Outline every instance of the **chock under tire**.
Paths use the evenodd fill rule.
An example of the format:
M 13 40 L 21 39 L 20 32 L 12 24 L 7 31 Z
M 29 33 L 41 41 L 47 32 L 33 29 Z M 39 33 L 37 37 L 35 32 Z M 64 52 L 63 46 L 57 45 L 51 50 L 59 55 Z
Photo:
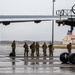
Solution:
M 75 53 L 71 54 L 69 57 L 69 61 L 71 64 L 75 64 Z
M 67 63 L 69 60 L 69 54 L 67 52 L 63 52 L 65 53 L 60 54 L 60 59 L 62 63 Z

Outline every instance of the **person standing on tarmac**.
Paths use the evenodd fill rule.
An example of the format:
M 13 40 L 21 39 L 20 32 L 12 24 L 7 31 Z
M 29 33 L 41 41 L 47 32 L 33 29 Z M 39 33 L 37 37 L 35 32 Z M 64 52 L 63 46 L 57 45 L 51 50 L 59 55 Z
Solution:
M 16 56 L 15 49 L 16 49 L 16 45 L 15 40 L 14 40 L 11 45 L 12 49 L 12 52 L 13 56 Z
M 72 44 L 70 43 L 67 45 L 68 53 L 71 54 L 72 46 Z
M 53 52 L 54 48 L 52 43 L 51 43 L 48 45 L 49 49 L 49 56 L 53 56 Z
M 44 43 L 42 46 L 43 52 L 43 56 L 47 56 L 46 53 L 47 46 L 45 42 Z
M 31 56 L 34 56 L 35 50 L 35 42 L 33 42 L 30 46 L 31 52 Z
M 28 52 L 29 52 L 28 48 L 28 44 L 25 42 L 23 46 L 24 48 L 24 56 L 26 56 L 27 55 L 28 57 Z
M 36 52 L 37 58 L 39 55 L 39 47 L 40 47 L 38 42 L 36 42 Z

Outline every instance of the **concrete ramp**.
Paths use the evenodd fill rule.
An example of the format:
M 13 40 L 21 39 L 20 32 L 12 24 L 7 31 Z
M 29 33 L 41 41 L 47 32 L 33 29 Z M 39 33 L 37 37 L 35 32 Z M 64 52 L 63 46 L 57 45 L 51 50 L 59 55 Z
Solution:
M 0 75 L 65 75 L 63 74 L 68 75 L 75 75 L 75 65 L 69 63 L 67 64 L 61 64 L 63 63 L 59 60 L 59 56 L 50 57 L 46 56 L 48 57 L 39 56 L 41 57 L 29 57 L 31 56 L 27 57 L 21 56 L 16 56 L 15 58 L 11 58 L 7 56 L 3 55 L 1 55 L 0 58 Z

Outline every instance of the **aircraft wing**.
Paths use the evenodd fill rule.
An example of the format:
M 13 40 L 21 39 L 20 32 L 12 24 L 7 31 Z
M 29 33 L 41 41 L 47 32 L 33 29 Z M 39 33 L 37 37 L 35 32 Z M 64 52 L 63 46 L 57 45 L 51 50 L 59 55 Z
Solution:
M 42 21 L 46 21 L 57 20 L 61 18 L 72 18 L 70 17 L 75 18 L 75 15 L 71 16 L 63 16 L 55 15 L 57 16 L 47 15 L 0 15 L 0 23 L 3 23 L 3 25 L 9 25 L 11 23 L 24 22 L 33 22 L 38 23 Z

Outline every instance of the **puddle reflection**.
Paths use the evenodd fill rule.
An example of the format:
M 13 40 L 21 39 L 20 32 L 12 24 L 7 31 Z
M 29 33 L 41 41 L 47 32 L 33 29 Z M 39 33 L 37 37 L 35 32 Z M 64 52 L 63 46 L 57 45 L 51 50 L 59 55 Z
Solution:
M 43 61 L 44 59 L 43 64 L 46 64 L 46 57 L 43 57 Z
M 50 56 L 49 61 L 50 59 L 49 64 L 53 64 L 53 58 L 51 57 Z
M 28 57 L 25 58 L 24 56 L 24 65 L 28 65 Z
M 75 67 L 60 67 L 60 70 L 63 71 L 74 72 L 75 72 Z
M 14 57 L 10 58 L 12 59 L 12 70 L 14 74 L 15 72 L 15 58 Z
M 24 61 L 23 59 L 24 63 L 24 65 L 38 65 L 49 64 L 53 64 L 54 59 L 52 58 L 54 57 L 45 58 L 47 57 L 38 58 L 40 57 L 33 58 L 35 57 L 28 58 L 30 57 L 24 57 Z
M 21 62 L 17 62 L 15 61 L 15 58 L 11 58 L 12 59 L 12 71 L 13 73 L 16 73 L 16 72 L 23 72 L 23 73 L 32 73 L 32 72 L 35 72 L 35 73 L 50 73 L 50 72 L 57 72 L 58 73 L 58 72 L 61 72 L 61 73 L 63 72 L 67 74 L 68 71 L 68 74 L 71 74 L 72 72 L 75 73 L 75 68 L 72 67 L 72 68 L 70 68 L 68 67 L 67 69 L 66 67 L 60 67 L 60 66 L 59 67 L 43 67 L 42 65 L 45 65 L 46 66 L 46 65 L 51 65 L 54 64 L 54 62 L 53 63 L 54 59 L 52 57 L 46 58 L 47 57 L 39 58 L 39 57 L 36 57 L 36 58 L 32 57 L 31 58 L 26 57 L 24 58 L 24 61 Z M 17 68 L 16 66 L 19 63 L 19 64 L 25 65 L 22 67 Z M 30 65 L 33 65 L 33 66 L 30 66 Z M 48 62 L 47 60 L 49 60 Z M 29 65 L 30 67 L 28 67 Z M 16 65 L 15 65 L 16 62 Z M 42 63 L 40 64 L 40 63 Z M 23 63 L 23 64 L 22 64 Z M 62 65 L 62 64 L 61 64 Z M 28 65 L 28 66 L 27 65 Z M 41 65 L 41 66 L 40 65 Z
M 36 64 L 39 65 L 39 57 L 36 57 Z

